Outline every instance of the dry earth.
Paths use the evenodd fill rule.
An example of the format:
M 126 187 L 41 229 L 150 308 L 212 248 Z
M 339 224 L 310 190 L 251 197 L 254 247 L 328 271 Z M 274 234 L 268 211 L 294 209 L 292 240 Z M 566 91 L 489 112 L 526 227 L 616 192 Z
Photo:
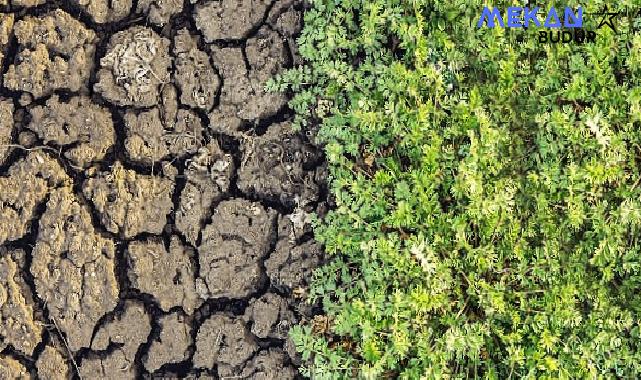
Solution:
M 321 249 L 311 235 L 310 214 L 326 210 L 323 156 L 307 135 L 292 132 L 286 96 L 264 92 L 265 80 L 298 61 L 293 39 L 301 28 L 303 3 L 293 0 L 0 0 L 0 353 L 0 379 L 68 379 L 199 378 L 288 379 L 300 378 L 296 368 L 300 362 L 286 333 L 292 325 L 312 318 L 318 308 L 301 303 L 311 272 L 322 261 Z

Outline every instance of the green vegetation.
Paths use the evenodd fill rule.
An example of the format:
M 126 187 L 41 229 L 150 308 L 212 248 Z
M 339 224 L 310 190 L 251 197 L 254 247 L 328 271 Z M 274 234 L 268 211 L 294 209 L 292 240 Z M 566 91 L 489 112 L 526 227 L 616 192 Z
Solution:
M 476 23 L 485 3 L 478 0 L 313 0 L 299 44 L 307 66 L 289 71 L 269 84 L 271 90 L 293 90 L 298 126 L 320 124 L 319 140 L 324 143 L 331 173 L 330 186 L 337 207 L 316 228 L 317 238 L 324 244 L 333 261 L 317 272 L 310 295 L 321 300 L 332 322 L 329 334 L 314 333 L 309 325 L 295 329 L 293 339 L 309 363 L 305 370 L 312 378 L 485 378 L 496 379 L 641 378 L 641 45 L 640 20 L 625 12 L 617 21 L 619 35 L 603 27 L 595 44 L 539 44 L 536 30 L 476 29 Z M 605 5 L 640 9 L 639 0 L 618 2 L 594 1 L 585 6 L 585 14 L 600 11 Z M 596 29 L 599 16 L 586 16 L 588 27 Z M 502 10 L 514 2 L 495 2 Z M 555 2 L 546 7 L 573 5 Z

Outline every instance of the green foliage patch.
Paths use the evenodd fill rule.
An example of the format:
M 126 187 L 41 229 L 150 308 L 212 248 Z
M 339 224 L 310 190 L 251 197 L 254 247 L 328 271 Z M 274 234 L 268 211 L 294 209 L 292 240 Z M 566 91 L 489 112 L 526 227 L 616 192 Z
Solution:
M 308 362 L 305 374 L 314 378 L 483 378 L 498 379 L 641 378 L 641 103 L 641 36 L 638 19 L 624 9 L 641 8 L 639 1 L 593 1 L 583 7 L 586 13 L 597 12 L 605 6 L 624 12 L 617 23 L 619 34 L 601 28 L 596 44 L 539 44 L 534 31 L 476 28 L 476 22 L 485 3 L 478 0 L 312 0 L 298 45 L 307 65 L 291 70 L 268 84 L 272 90 L 293 90 L 298 126 L 320 123 L 319 139 L 325 146 L 336 207 L 316 228 L 317 239 L 324 244 L 333 261 L 317 272 L 311 291 L 312 298 L 321 299 L 332 324 L 330 335 L 314 334 L 310 326 L 297 327 L 292 336 Z M 504 9 L 519 2 L 499 1 L 492 4 Z M 547 6 L 576 6 L 557 2 Z

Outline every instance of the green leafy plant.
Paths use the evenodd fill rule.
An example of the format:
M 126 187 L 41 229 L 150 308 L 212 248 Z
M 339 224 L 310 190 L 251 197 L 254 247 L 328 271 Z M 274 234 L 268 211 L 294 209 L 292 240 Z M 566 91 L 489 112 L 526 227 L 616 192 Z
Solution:
M 619 34 L 601 28 L 595 44 L 540 44 L 535 31 L 475 28 L 484 3 L 477 0 L 313 0 L 305 16 L 305 27 L 298 41 L 306 66 L 293 69 L 269 83 L 270 90 L 293 90 L 298 127 L 320 123 L 318 138 L 325 146 L 335 209 L 316 226 L 316 236 L 334 259 L 316 273 L 311 291 L 312 299 L 320 299 L 332 323 L 330 334 L 316 334 L 308 325 L 295 328 L 291 336 L 306 360 L 305 374 L 313 378 L 401 378 L 405 379 L 472 378 L 504 379 L 641 378 L 641 233 L 641 36 L 638 18 L 624 9 L 639 9 L 639 1 L 620 2 Z M 607 2 L 595 1 L 584 7 L 587 14 L 600 11 Z M 493 4 L 503 9 L 513 4 L 502 0 Z

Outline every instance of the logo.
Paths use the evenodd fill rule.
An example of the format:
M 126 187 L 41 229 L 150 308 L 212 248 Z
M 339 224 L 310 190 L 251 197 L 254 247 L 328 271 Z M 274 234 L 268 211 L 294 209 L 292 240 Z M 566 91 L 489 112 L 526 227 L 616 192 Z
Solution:
M 477 23 L 477 28 L 494 28 L 499 27 L 509 29 L 525 29 L 536 28 L 538 32 L 537 37 L 539 43 L 580 43 L 595 43 L 600 32 L 607 28 L 618 34 L 616 22 L 621 12 L 610 12 L 607 5 L 598 13 L 585 13 L 582 7 L 575 8 L 567 7 L 561 10 L 551 7 L 546 10 L 539 7 L 508 7 L 503 13 L 498 7 L 484 7 Z M 584 24 L 588 15 L 600 21 L 596 29 L 587 29 Z
M 597 29 L 601 29 L 603 26 L 607 26 L 611 28 L 616 34 L 617 30 L 615 24 L 615 19 L 619 16 L 620 12 L 608 12 L 608 8 L 605 4 L 603 11 L 600 13 L 594 13 L 594 15 L 598 15 L 602 17 L 601 21 L 598 26 Z

